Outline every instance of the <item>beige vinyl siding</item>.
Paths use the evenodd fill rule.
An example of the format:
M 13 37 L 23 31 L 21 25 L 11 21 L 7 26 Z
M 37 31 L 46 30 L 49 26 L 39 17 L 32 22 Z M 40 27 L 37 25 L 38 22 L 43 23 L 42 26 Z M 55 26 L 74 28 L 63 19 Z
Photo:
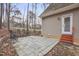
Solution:
M 74 30 L 75 30 L 73 34 L 74 38 L 74 42 L 78 42 L 79 45 L 79 8 L 72 10 L 64 12 L 64 13 L 59 14 L 47 17 L 42 20 L 42 30 L 43 32 L 42 33 L 45 37 L 45 33 L 46 35 L 49 34 L 54 36 L 57 35 L 55 36 L 61 35 L 61 27 L 62 29 L 61 23 L 61 19 L 62 15 L 64 15 L 72 13 L 73 15 L 73 24 Z M 57 19 L 60 18 L 60 20 Z M 52 10 L 52 12 L 53 12 L 53 11 Z M 59 39 L 60 39 L 60 38 L 59 37 Z
M 61 27 L 60 29 L 61 25 L 61 21 L 58 20 L 57 17 L 52 17 L 45 19 L 43 23 L 44 24 L 46 25 L 43 25 L 43 28 L 47 33 L 56 35 L 57 34 L 61 34 Z
M 74 27 L 73 25 L 74 29 L 74 34 L 73 32 L 74 36 L 74 40 L 75 44 L 79 44 L 79 9 L 73 12 L 74 13 L 73 16 L 73 20 L 74 18 L 73 23 Z
M 58 20 L 58 16 L 51 16 L 53 17 L 44 18 L 46 19 L 42 20 L 42 28 L 43 32 L 41 33 L 45 36 L 47 35 L 58 36 L 58 38 L 61 34 L 61 20 Z

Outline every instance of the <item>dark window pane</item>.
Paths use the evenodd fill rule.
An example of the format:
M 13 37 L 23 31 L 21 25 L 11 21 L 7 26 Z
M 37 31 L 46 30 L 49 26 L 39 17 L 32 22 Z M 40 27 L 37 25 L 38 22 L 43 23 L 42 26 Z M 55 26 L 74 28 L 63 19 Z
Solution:
M 65 25 L 65 30 L 64 28 L 65 32 L 70 32 L 70 17 L 66 17 L 64 21 Z

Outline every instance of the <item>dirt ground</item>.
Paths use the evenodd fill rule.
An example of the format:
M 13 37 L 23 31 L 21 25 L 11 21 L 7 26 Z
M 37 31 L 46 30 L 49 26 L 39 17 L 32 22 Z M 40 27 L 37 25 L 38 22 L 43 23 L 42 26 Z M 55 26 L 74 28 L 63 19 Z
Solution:
M 45 56 L 79 56 L 79 46 L 74 45 L 72 44 L 61 42 L 59 42 L 56 46 L 49 51 Z

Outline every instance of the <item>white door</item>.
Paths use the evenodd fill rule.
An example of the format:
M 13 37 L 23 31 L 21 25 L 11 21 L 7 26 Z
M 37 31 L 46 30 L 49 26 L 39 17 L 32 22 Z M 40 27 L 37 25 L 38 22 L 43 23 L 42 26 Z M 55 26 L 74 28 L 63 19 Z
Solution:
M 73 18 L 72 14 L 66 14 L 68 15 L 63 15 L 62 18 L 62 34 L 72 34 L 72 22 L 73 20 L 72 16 Z

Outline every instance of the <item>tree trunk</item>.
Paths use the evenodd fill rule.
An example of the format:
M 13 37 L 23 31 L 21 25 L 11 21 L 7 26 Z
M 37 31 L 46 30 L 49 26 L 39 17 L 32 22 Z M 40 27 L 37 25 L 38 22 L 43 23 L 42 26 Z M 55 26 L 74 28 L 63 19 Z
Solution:
M 37 3 L 35 3 L 35 8 L 34 12 L 35 10 L 34 22 L 34 35 L 36 31 L 36 21 L 37 11 L 36 13 L 37 9 Z
M 23 31 L 25 37 L 25 31 L 26 33 L 25 26 L 25 16 L 26 8 L 24 8 L 23 20 L 23 23 L 22 23 L 24 30 Z
M 10 2 L 8 5 L 8 29 L 10 29 Z
M 33 29 L 33 14 L 32 15 L 32 31 Z M 32 4 L 32 13 L 33 11 L 33 7 L 34 9 L 33 2 Z M 33 34 L 33 31 L 32 32 Z
M 3 9 L 3 3 L 0 3 L 0 30 L 2 27 L 2 21 Z
M 29 34 L 29 30 L 28 21 L 28 16 L 29 8 L 29 4 L 28 2 L 27 9 L 27 36 Z
M 8 30 L 10 30 L 10 3 L 6 3 L 6 17 L 8 25 Z

